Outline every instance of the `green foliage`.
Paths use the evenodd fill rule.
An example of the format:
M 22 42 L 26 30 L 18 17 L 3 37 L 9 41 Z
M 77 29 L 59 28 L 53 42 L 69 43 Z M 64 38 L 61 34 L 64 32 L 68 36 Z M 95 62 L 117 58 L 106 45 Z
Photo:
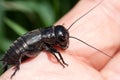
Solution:
M 57 20 L 73 7 L 77 1 L 78 0 L 0 0 L 0 59 L 2 54 L 3 55 L 7 49 L 8 49 L 10 44 L 18 37 L 30 30 L 37 28 L 43 27 L 45 26 L 49 26 L 53 24 Z
M 7 18 L 4 19 L 5 22 L 8 26 L 9 27 L 13 30 L 14 30 L 14 33 L 15 31 L 18 35 L 22 35 L 26 33 L 28 31 L 26 30 L 21 26 L 18 24 Z

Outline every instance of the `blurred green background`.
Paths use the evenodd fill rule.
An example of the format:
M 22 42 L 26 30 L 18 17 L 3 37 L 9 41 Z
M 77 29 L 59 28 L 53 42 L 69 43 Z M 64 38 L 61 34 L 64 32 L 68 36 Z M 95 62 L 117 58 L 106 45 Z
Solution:
M 66 13 L 76 4 L 78 0 L 0 0 L 0 59 L 1 57 L 9 47 L 12 42 L 17 38 L 28 31 L 32 30 L 36 28 L 45 27 L 45 26 L 47 27 L 53 24 L 59 19 Z

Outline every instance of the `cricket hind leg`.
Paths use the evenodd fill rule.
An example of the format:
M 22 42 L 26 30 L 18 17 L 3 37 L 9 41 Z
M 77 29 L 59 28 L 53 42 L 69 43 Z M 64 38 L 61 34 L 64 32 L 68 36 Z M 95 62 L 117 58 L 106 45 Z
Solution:
M 12 74 L 10 78 L 13 78 L 11 77 L 15 76 L 16 72 L 20 69 L 20 64 L 17 64 L 14 68 L 15 70 L 13 74 Z
M 20 68 L 21 61 L 22 59 L 22 55 L 21 55 L 18 61 L 17 63 L 16 61 L 16 64 L 14 68 L 12 69 L 16 69 L 15 70 L 11 76 L 10 78 L 12 79 L 13 75 L 14 77 L 16 73 Z

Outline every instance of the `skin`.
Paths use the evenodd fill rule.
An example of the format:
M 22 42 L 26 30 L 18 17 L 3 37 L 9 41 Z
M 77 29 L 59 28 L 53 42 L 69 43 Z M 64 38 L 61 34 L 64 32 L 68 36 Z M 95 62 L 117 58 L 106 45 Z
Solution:
M 78 41 L 74 39 L 70 38 L 70 41 L 69 48 L 65 50 L 65 51 L 58 48 L 58 49 L 62 55 L 66 63 L 70 64 L 69 65 L 68 67 L 64 68 L 56 61 L 56 59 L 47 52 L 42 51 L 38 56 L 25 62 L 20 65 L 20 69 L 12 79 L 13 80 L 120 80 L 120 38 L 119 34 L 120 30 L 120 0 L 104 0 L 98 7 L 93 10 L 87 15 L 77 22 L 69 31 L 71 36 L 77 37 L 78 38 L 105 52 L 112 57 L 109 57 L 97 51 Z M 68 13 L 55 24 L 55 25 L 59 24 L 64 25 L 67 29 L 71 24 L 73 22 L 99 2 L 101 1 L 99 0 L 83 0 L 78 2 L 76 6 Z M 11 68 L 3 74 L 0 78 L 0 80 L 10 80 L 10 77 L 14 70 L 15 69 Z

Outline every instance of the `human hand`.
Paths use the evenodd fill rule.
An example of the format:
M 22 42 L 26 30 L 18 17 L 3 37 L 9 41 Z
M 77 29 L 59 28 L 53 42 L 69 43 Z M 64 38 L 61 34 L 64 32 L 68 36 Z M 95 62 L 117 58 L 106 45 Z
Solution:
M 120 23 L 119 25 L 120 19 L 120 1 L 118 0 L 104 0 L 101 4 L 87 15 L 80 20 L 74 25 L 72 27 L 69 31 L 70 35 L 76 37 L 105 52 L 109 55 L 113 57 L 112 58 L 105 55 L 97 51 L 78 41 L 74 39 L 70 38 L 70 43 L 69 48 L 64 51 L 60 50 L 59 50 L 63 57 L 65 61 L 65 62 L 69 64 L 69 66 L 63 69 L 62 65 L 57 64 L 57 62 L 55 58 L 47 54 L 50 54 L 42 51 L 38 56 L 33 59 L 29 60 L 25 62 L 20 65 L 20 69 L 12 79 L 13 80 L 120 80 L 120 68 L 119 70 L 120 64 L 120 53 L 119 55 L 120 39 L 119 35 L 120 29 Z M 90 9 L 100 1 L 100 0 L 85 0 L 78 2 L 78 4 L 67 14 L 60 20 L 55 24 L 63 24 L 67 29 L 71 24 L 73 22 Z M 11 75 L 14 71 L 11 67 L 8 71 L 3 74 L 0 78 L 0 80 L 9 80 Z M 52 60 L 49 59 L 52 57 Z

